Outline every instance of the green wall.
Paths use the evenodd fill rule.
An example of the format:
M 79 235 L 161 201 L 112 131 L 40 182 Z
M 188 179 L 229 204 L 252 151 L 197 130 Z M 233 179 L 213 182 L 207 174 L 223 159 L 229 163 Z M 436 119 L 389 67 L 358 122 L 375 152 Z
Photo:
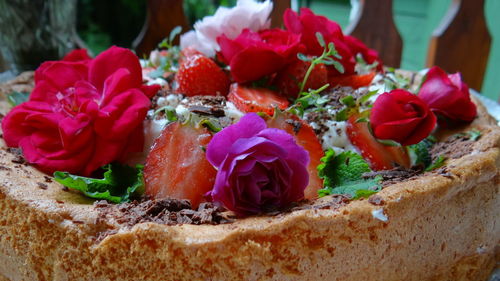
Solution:
M 438 26 L 445 14 L 452 0 L 394 0 L 393 3 L 394 16 L 396 24 L 400 32 L 404 42 L 401 68 L 412 70 L 418 70 L 425 67 L 425 61 L 430 37 L 434 29 Z M 486 0 L 486 6 L 485 8 L 488 26 L 493 39 L 490 54 L 489 60 L 482 91 L 484 95 L 496 100 L 500 97 L 500 19 L 497 14 L 500 14 L 500 0 Z M 345 28 L 349 24 L 350 0 L 311 0 L 311 7 L 316 13 L 324 15 L 338 22 Z

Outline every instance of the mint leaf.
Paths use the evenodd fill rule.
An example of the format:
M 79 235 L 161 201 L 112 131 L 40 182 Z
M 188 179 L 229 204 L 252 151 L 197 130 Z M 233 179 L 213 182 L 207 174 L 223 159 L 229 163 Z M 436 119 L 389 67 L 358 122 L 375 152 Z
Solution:
M 369 196 L 374 193 L 378 192 L 381 188 L 380 183 L 383 177 L 379 176 L 374 178 L 366 179 L 363 178 L 363 174 L 371 171 L 368 164 L 360 155 L 350 151 L 343 152 L 338 155 L 331 149 L 329 149 L 321 160 L 322 163 L 318 166 L 318 174 L 324 181 L 324 188 L 318 191 L 319 195 L 323 196 L 331 194 L 347 194 L 351 196 L 351 199 L 355 199 Z
M 128 202 L 132 196 L 140 194 L 144 192 L 143 166 L 138 164 L 135 168 L 130 166 L 113 163 L 102 167 L 105 171 L 102 179 L 84 177 L 70 174 L 66 172 L 56 171 L 54 175 L 55 180 L 68 188 L 80 191 L 90 198 L 107 200 L 114 203 Z
M 29 92 L 20 92 L 14 91 L 7 95 L 7 100 L 9 104 L 13 107 L 25 102 L 29 99 Z
M 436 141 L 433 137 L 429 137 L 416 144 L 408 146 L 408 151 L 410 155 L 410 159 L 412 159 L 412 166 L 422 165 L 425 168 L 431 165 L 432 161 L 429 151 L 435 143 Z
M 424 170 L 427 171 L 431 171 L 438 168 L 442 167 L 445 163 L 446 159 L 443 155 L 439 155 L 432 164 L 431 164 Z
M 473 129 L 466 132 L 454 134 L 456 135 L 453 136 L 458 137 L 463 137 L 467 139 L 472 141 L 476 141 L 480 138 L 482 134 L 481 131 Z

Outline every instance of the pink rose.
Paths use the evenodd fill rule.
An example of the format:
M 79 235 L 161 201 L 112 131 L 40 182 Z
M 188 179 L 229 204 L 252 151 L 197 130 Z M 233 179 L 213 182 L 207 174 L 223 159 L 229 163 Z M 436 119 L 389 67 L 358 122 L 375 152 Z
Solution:
M 150 105 L 150 98 L 159 88 L 142 85 L 141 68 L 137 57 L 129 50 L 117 47 L 112 47 L 92 60 L 88 60 L 83 56 L 72 56 L 81 58 L 74 61 L 51 61 L 42 64 L 35 72 L 35 87 L 28 101 L 12 109 L 2 122 L 4 139 L 9 147 L 20 147 L 27 161 L 46 173 L 52 173 L 59 170 L 87 176 L 100 167 L 114 161 L 120 161 L 130 152 L 142 152 L 143 136 L 142 124 Z
M 460 121 L 465 122 L 470 122 L 476 117 L 477 113 L 475 104 L 471 101 L 469 89 L 467 85 L 461 79 L 460 73 L 448 75 L 440 68 L 434 65 L 427 73 L 427 77 L 420 90 L 418 95 L 431 109 L 435 114 L 446 119 L 439 118 L 439 124 L 443 126 L 447 126 L 446 120 L 454 122 Z
M 289 62 L 296 57 L 297 53 L 302 51 L 303 47 L 300 43 L 300 36 L 278 29 L 264 30 L 258 33 L 245 29 L 239 36 L 232 40 L 224 35 L 218 37 L 218 43 L 221 49 L 221 54 L 224 61 L 229 64 L 232 76 L 235 81 L 240 83 L 257 80 L 265 76 L 276 72 L 283 68 Z
M 266 210 L 285 207 L 304 198 L 304 190 L 308 186 L 309 178 L 307 167 L 309 163 L 309 156 L 307 151 L 295 142 L 294 137 L 283 130 L 272 128 L 268 128 L 266 123 L 261 117 L 254 113 L 249 113 L 241 118 L 239 122 L 227 127 L 213 136 L 207 147 L 206 159 L 218 170 L 213 190 L 209 194 L 213 201 L 240 215 L 256 214 Z
M 436 117 L 425 103 L 417 96 L 407 91 L 400 89 L 396 89 L 388 93 L 384 93 L 377 98 L 372 108 L 370 117 L 370 121 L 374 136 L 379 139 L 396 141 L 402 145 L 410 145 L 418 143 L 429 135 L 436 125 Z

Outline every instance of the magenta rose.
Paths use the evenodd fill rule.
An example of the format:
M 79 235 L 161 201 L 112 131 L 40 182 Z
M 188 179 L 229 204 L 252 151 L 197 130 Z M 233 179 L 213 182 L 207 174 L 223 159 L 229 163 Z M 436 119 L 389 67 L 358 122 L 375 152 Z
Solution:
M 402 145 L 410 145 L 418 143 L 429 135 L 436 125 L 436 118 L 427 105 L 417 96 L 407 91 L 400 89 L 396 89 L 388 93 L 384 93 L 377 98 L 372 108 L 370 117 L 370 121 L 374 136 L 379 139 L 396 141 Z
M 280 129 L 268 128 L 265 121 L 255 113 L 250 113 L 242 117 L 239 122 L 230 126 L 215 134 L 207 148 L 207 160 L 218 169 L 214 187 L 210 194 L 213 201 L 240 215 L 256 214 L 269 209 L 281 208 L 304 198 L 304 191 L 308 184 L 309 178 L 306 168 L 309 162 L 309 156 L 305 149 L 295 143 L 293 136 Z
M 258 33 L 245 28 L 240 35 L 233 40 L 224 35 L 218 37 L 217 40 L 221 50 L 220 52 L 223 59 L 226 64 L 230 65 L 231 74 L 234 80 L 241 83 L 257 80 L 267 75 L 273 74 L 281 69 L 300 52 L 303 50 L 303 46 L 300 42 L 300 36 L 278 29 L 264 30 Z
M 59 170 L 87 176 L 100 167 L 113 161 L 120 161 L 130 152 L 141 152 L 143 143 L 142 123 L 150 106 L 150 98 L 159 88 L 142 85 L 142 73 L 138 58 L 129 50 L 116 47 L 112 47 L 92 60 L 87 59 L 81 50 L 69 56 L 70 61 L 51 61 L 42 64 L 35 72 L 35 87 L 28 101 L 13 108 L 1 123 L 5 141 L 8 147 L 20 147 L 27 161 L 46 173 L 52 173 Z
M 455 122 L 459 121 L 466 122 L 470 122 L 477 116 L 476 106 L 471 100 L 468 86 L 461 79 L 460 73 L 448 75 L 440 68 L 435 66 L 428 71 L 426 80 L 421 87 L 418 95 L 430 108 L 436 114 L 441 117 L 438 121 L 440 125 L 447 126 L 448 121 Z

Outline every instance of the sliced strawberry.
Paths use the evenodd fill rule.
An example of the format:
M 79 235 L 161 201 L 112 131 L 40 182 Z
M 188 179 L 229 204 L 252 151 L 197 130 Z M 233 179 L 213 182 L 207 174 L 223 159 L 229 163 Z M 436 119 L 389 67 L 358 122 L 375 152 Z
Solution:
M 206 159 L 203 147 L 206 147 L 211 139 L 211 135 L 206 128 L 201 128 L 198 129 L 188 125 L 183 125 L 177 122 L 170 124 L 165 128 L 160 136 L 155 141 L 153 148 L 148 156 L 144 170 L 144 176 L 147 194 L 155 198 L 166 198 L 189 199 L 195 209 L 203 199 L 203 195 L 212 189 L 214 184 L 216 174 L 216 170 Z
M 324 156 L 324 153 L 321 144 L 313 130 L 306 122 L 291 114 L 281 114 L 267 120 L 268 127 L 272 128 L 276 128 L 284 130 L 295 137 L 296 142 L 306 150 L 309 154 L 310 162 L 307 168 L 309 175 L 309 184 L 305 191 L 305 198 L 312 199 L 319 197 L 317 191 L 323 187 L 323 182 L 318 175 L 317 166 L 321 163 L 320 159 Z
M 381 170 L 387 170 L 395 168 L 396 164 L 408 168 L 410 167 L 410 160 L 408 154 L 404 148 L 396 146 L 388 146 L 381 143 L 376 140 L 369 131 L 368 124 L 365 122 L 361 122 L 355 123 L 359 116 L 353 115 L 348 119 L 347 130 L 347 134 L 352 144 L 358 148 L 365 160 L 369 163 L 371 168 L 376 171 Z
M 299 85 L 303 80 L 311 64 L 312 63 L 300 60 L 295 61 L 297 62 L 292 63 L 284 69 L 278 73 L 275 79 L 274 83 L 282 94 L 286 96 L 291 99 L 294 99 L 298 97 L 300 89 Z M 305 92 L 309 89 L 317 89 L 328 83 L 327 82 L 327 67 L 323 64 L 319 64 L 314 67 L 309 76 L 304 87 Z
M 338 86 L 336 85 L 344 86 L 348 86 L 354 88 L 352 89 L 357 89 L 361 87 L 369 86 L 371 83 L 376 74 L 376 72 L 373 72 L 361 75 L 353 74 L 334 76 L 329 77 L 328 80 L 330 86 Z
M 235 83 L 231 85 L 228 97 L 228 100 L 235 104 L 238 109 L 244 112 L 263 112 L 269 115 L 273 115 L 275 106 L 283 110 L 287 108 L 289 104 L 288 100 L 281 96 L 277 93 L 269 89 L 265 88 L 254 88 L 245 86 Z
M 225 72 L 211 59 L 203 55 L 192 55 L 184 59 L 180 65 L 175 79 L 178 85 L 177 92 L 188 96 L 203 95 L 227 95 L 230 81 Z

